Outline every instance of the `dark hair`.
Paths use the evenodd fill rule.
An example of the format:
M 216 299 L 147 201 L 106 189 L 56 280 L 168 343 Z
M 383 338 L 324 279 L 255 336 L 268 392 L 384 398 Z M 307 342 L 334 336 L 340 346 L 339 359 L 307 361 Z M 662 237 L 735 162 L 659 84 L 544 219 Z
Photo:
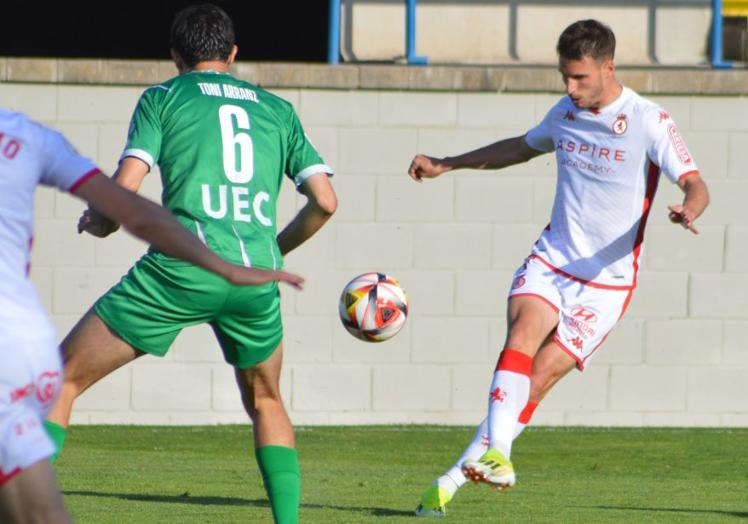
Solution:
M 203 4 L 188 7 L 182 10 L 175 16 L 170 32 L 171 46 L 179 55 L 187 67 L 193 67 L 199 62 L 211 60 L 227 60 L 235 41 L 235 34 L 232 20 L 223 9 L 211 4 Z
M 575 22 L 566 28 L 559 37 L 557 51 L 561 59 L 572 60 L 582 60 L 586 55 L 596 60 L 613 59 L 615 52 L 616 39 L 614 34 L 608 26 L 596 20 L 589 19 Z

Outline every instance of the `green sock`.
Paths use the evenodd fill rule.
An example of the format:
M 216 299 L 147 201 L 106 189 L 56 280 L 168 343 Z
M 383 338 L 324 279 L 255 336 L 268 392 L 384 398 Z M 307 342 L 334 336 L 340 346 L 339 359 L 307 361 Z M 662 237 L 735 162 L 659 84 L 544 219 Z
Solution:
M 45 419 L 44 423 L 44 427 L 48 435 L 56 446 L 56 451 L 50 458 L 50 462 L 54 463 L 57 461 L 62 451 L 67 434 L 67 429 L 55 423 Z
M 301 483 L 297 449 L 279 446 L 263 446 L 255 450 L 258 463 L 269 499 L 276 524 L 297 524 L 299 520 L 299 510 Z

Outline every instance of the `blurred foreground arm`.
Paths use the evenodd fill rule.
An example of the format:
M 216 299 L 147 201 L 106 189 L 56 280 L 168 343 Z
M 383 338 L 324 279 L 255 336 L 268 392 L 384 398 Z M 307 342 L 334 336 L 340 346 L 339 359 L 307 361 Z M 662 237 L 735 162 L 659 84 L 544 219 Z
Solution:
M 209 250 L 198 238 L 182 226 L 167 210 L 127 189 L 120 186 L 102 174 L 97 174 L 78 188 L 75 192 L 76 196 L 88 201 L 97 214 L 103 215 L 118 224 L 122 224 L 130 233 L 150 243 L 159 250 L 168 255 L 186 260 L 222 276 L 231 283 L 239 285 L 256 285 L 275 280 L 283 281 L 299 289 L 304 281 L 301 277 L 282 271 L 273 271 L 244 267 L 228 263 Z
M 119 166 L 112 178 L 117 184 L 133 192 L 137 192 L 142 184 L 143 180 L 149 171 L 149 165 L 139 159 L 134 157 L 126 157 L 121 161 Z M 78 233 L 85 231 L 96 237 L 103 238 L 115 232 L 119 229 L 119 224 L 115 221 L 111 220 L 101 213 L 98 212 L 95 207 L 90 206 L 80 217 L 78 225 Z

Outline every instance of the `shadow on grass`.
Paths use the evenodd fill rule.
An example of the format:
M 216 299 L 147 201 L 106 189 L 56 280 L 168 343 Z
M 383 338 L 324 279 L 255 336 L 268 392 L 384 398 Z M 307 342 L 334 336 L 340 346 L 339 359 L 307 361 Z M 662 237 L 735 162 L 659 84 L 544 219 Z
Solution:
M 609 506 L 599 505 L 597 506 L 577 506 L 577 507 L 589 509 L 615 510 L 634 511 L 660 512 L 679 513 L 698 513 L 737 517 L 738 518 L 748 519 L 748 511 L 738 511 L 703 509 L 669 508 L 634 507 L 632 506 Z
M 147 502 L 188 504 L 203 505 L 248 506 L 270 508 L 269 502 L 265 499 L 249 499 L 230 497 L 192 496 L 188 493 L 177 495 L 149 495 L 126 493 L 109 493 L 90 491 L 61 491 L 65 496 L 77 496 L 111 498 L 133 501 Z M 414 516 L 414 512 L 387 508 L 352 506 L 306 503 L 302 503 L 300 507 L 310 509 L 330 509 L 335 510 L 367 513 L 377 517 Z

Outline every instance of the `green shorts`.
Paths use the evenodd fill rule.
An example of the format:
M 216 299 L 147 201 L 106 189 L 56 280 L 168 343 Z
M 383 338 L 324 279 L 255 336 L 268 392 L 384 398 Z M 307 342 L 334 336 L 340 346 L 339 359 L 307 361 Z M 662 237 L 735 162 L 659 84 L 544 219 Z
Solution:
M 164 356 L 183 328 L 202 323 L 210 324 L 222 349 L 226 362 L 240 369 L 246 369 L 267 359 L 282 341 L 282 325 L 280 311 L 280 297 L 277 281 L 259 286 L 234 286 L 219 276 L 191 264 L 156 253 L 143 256 L 120 281 L 98 300 L 94 307 L 95 311 L 108 327 L 134 348 L 156 356 Z

